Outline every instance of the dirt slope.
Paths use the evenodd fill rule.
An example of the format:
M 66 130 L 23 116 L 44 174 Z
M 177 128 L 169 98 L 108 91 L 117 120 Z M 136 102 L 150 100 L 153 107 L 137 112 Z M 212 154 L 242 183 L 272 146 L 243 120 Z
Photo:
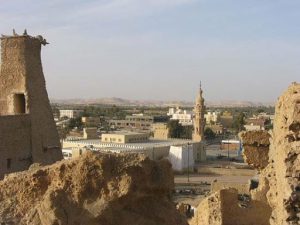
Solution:
M 186 221 L 177 212 L 169 197 L 174 184 L 171 166 L 168 162 L 164 161 L 156 163 L 139 154 L 110 154 L 88 153 L 80 158 L 67 161 L 62 161 L 50 166 L 33 168 L 28 171 L 12 174 L 0 182 L 0 224 L 63 225 L 167 225 L 187 225 Z

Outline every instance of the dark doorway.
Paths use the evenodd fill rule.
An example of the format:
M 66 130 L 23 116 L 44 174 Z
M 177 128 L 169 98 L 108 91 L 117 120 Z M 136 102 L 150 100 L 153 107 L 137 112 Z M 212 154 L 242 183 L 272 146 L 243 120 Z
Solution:
M 11 167 L 11 159 L 9 157 L 7 160 L 7 169 L 10 169 Z
M 26 106 L 25 95 L 23 94 L 14 94 L 14 113 L 17 114 L 25 114 L 26 112 Z

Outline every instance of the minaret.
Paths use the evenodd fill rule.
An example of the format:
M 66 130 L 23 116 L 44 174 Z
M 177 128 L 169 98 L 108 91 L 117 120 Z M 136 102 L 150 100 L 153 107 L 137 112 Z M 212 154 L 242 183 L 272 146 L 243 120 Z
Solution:
M 200 86 L 198 96 L 197 94 L 194 110 L 195 115 L 194 122 L 194 126 L 193 141 L 195 141 L 199 142 L 204 140 L 204 131 L 205 121 L 204 116 L 205 110 L 204 99 L 202 95 L 203 93 L 201 85 L 201 81 L 200 84 Z

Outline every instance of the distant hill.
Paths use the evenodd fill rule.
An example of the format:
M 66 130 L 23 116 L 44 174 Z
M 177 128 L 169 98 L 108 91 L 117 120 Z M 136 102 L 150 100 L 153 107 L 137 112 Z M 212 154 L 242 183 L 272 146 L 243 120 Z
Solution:
M 121 98 L 117 98 L 113 97 L 114 98 L 108 98 L 86 99 L 51 99 L 51 103 L 70 105 L 95 105 L 93 104 L 102 105 L 106 105 L 129 106 L 143 106 L 164 107 L 172 107 L 176 106 L 187 107 L 192 107 L 194 104 L 194 102 L 184 101 L 170 101 L 148 100 L 130 100 Z M 251 107 L 270 106 L 274 106 L 274 103 L 253 102 L 249 101 L 238 101 L 228 100 L 226 101 L 206 101 L 206 106 L 211 107 Z

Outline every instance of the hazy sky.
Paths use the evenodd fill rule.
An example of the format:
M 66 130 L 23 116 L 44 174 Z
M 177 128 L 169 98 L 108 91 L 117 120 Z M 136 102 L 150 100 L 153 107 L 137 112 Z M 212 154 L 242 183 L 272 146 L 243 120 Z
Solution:
M 0 0 L 0 33 L 11 34 L 14 27 L 21 34 L 26 27 L 30 35 L 42 34 L 51 44 L 43 48 L 42 56 L 48 91 L 50 98 L 85 98 L 116 97 L 135 99 L 178 100 L 194 100 L 200 79 L 203 84 L 205 98 L 209 100 L 229 100 L 274 101 L 292 81 L 300 81 L 300 0 L 294 0 L 47 0 Z

